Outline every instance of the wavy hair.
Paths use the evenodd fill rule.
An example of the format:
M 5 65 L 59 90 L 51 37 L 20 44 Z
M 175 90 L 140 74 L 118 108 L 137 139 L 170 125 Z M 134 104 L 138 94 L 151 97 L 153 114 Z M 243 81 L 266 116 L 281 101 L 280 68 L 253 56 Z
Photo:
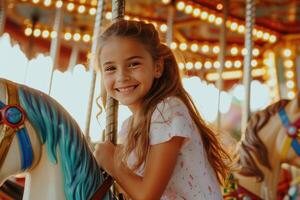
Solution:
M 131 125 L 129 131 L 126 141 L 121 150 L 122 154 L 120 157 L 125 165 L 130 152 L 135 151 L 137 157 L 137 161 L 134 166 L 134 170 L 140 167 L 145 160 L 150 146 L 149 141 L 149 132 L 152 114 L 154 111 L 158 103 L 170 96 L 175 96 L 182 100 L 187 107 L 191 116 L 197 127 L 202 138 L 205 149 L 207 153 L 207 157 L 215 172 L 220 183 L 225 179 L 229 170 L 228 161 L 230 158 L 227 153 L 223 148 L 217 136 L 206 124 L 201 117 L 189 95 L 184 89 L 182 84 L 178 67 L 174 54 L 169 47 L 162 43 L 160 41 L 158 33 L 153 25 L 142 22 L 121 20 L 114 23 L 106 29 L 99 39 L 100 43 L 100 46 L 97 51 L 97 62 L 100 63 L 99 55 L 100 55 L 102 47 L 109 38 L 116 37 L 124 37 L 136 40 L 137 41 L 144 45 L 145 49 L 150 53 L 154 62 L 162 62 L 164 66 L 164 69 L 161 77 L 154 80 L 152 87 L 143 99 L 143 104 L 142 108 L 134 118 L 138 122 L 136 126 Z

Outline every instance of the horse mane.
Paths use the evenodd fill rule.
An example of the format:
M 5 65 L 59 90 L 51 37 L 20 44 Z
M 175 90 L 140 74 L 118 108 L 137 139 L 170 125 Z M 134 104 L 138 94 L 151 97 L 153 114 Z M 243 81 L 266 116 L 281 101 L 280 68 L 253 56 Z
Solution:
M 49 160 L 55 165 L 58 161 L 58 156 L 59 156 L 64 177 L 64 190 L 67 200 L 75 200 L 90 199 L 104 179 L 95 159 L 76 121 L 66 112 L 62 106 L 50 97 L 37 90 L 24 86 L 20 85 L 18 89 L 20 103 L 26 112 L 29 121 L 30 121 L 40 137 L 41 142 L 46 145 Z
M 246 176 L 255 176 L 259 182 L 264 181 L 264 175 L 262 171 L 258 167 L 254 160 L 254 155 L 259 163 L 271 170 L 271 167 L 268 156 L 268 151 L 264 144 L 261 140 L 258 135 L 259 130 L 261 130 L 273 115 L 275 115 L 280 109 L 285 107 L 290 101 L 283 99 L 269 106 L 265 109 L 256 113 L 256 114 L 252 115 L 248 123 L 245 133 L 245 138 L 242 142 L 240 148 L 240 154 L 239 158 L 238 163 L 241 167 L 240 173 Z

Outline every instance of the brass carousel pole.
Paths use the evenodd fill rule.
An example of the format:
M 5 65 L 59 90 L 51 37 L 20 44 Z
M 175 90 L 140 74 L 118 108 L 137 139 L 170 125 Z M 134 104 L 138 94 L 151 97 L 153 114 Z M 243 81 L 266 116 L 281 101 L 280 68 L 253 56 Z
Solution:
M 53 61 L 53 64 L 50 76 L 50 80 L 48 94 L 52 93 L 51 92 L 52 83 L 53 79 L 53 74 L 56 67 L 57 67 L 58 59 L 60 51 L 60 39 L 61 41 L 60 35 L 63 23 L 63 13 L 62 6 L 60 6 L 56 8 L 55 20 L 54 23 L 53 32 L 50 34 L 54 34 L 52 37 L 50 49 L 50 55 Z
M 111 97 L 107 96 L 106 103 L 106 119 L 105 140 L 109 140 L 114 144 L 118 143 L 117 142 L 117 130 L 118 102 L 114 99 Z M 123 0 L 112 0 L 112 21 L 115 22 L 119 20 L 123 19 L 125 12 L 125 1 Z
M 219 37 L 220 45 L 220 52 L 218 56 L 218 61 L 219 59 L 220 66 L 218 70 L 219 78 L 217 81 L 217 86 L 219 90 L 218 95 L 218 107 L 217 126 L 219 132 L 221 129 L 221 115 L 220 110 L 221 96 L 221 92 L 223 89 L 223 80 L 222 75 L 224 67 L 225 62 L 226 50 L 226 34 L 227 36 L 226 24 L 228 13 L 228 6 L 229 2 L 228 0 L 224 0 L 223 3 L 223 21 L 220 32 L 220 39 Z
M 103 18 L 104 0 L 100 0 L 98 1 L 97 10 L 97 14 L 95 18 L 95 23 L 93 33 L 91 52 L 92 58 L 88 60 L 90 61 L 88 66 L 91 77 L 91 82 L 90 93 L 88 101 L 87 115 L 86 118 L 86 124 L 84 133 L 87 140 L 90 145 L 91 140 L 90 137 L 90 125 L 92 109 L 95 88 L 96 82 L 96 78 L 95 63 L 96 59 L 95 57 L 98 45 L 98 38 L 101 32 L 102 20 Z
M 74 68 L 77 63 L 79 51 L 78 46 L 75 42 L 72 46 L 73 46 L 69 61 L 68 67 L 68 71 L 73 71 Z
M 173 2 L 172 0 L 168 6 L 168 11 L 167 26 L 166 41 L 167 44 L 170 48 L 173 38 L 173 30 L 174 20 L 175 10 L 176 12 L 174 5 L 174 0 Z
M 241 134 L 241 139 L 245 138 L 244 137 L 244 134 L 250 114 L 250 104 L 251 84 L 251 64 L 252 56 L 253 40 L 252 36 L 253 28 L 255 17 L 255 4 L 254 0 L 246 0 L 246 22 L 245 27 L 246 25 L 245 43 L 245 47 L 247 51 L 247 52 L 244 57 L 243 78 L 243 84 L 245 88 L 245 97 L 242 108 L 242 115 L 241 130 L 242 136 Z
M 6 2 L 5 0 L 1 0 L 0 3 L 0 37 L 4 32 L 4 30 L 6 18 Z

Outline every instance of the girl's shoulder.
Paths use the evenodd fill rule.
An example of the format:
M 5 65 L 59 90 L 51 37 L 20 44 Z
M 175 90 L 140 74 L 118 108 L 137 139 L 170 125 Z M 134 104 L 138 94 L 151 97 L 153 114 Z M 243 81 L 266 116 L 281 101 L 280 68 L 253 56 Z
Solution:
M 187 106 L 184 103 L 181 99 L 175 96 L 169 96 L 171 97 L 167 97 L 157 104 L 157 105 L 152 115 L 152 120 L 155 120 L 162 117 L 169 117 L 175 115 L 187 115 L 189 114 Z

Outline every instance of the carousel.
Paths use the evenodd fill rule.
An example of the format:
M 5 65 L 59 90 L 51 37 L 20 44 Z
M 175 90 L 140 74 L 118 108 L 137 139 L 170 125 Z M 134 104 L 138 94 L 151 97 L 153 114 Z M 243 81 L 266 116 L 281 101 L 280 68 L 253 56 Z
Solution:
M 27 199 L 33 200 L 40 199 L 124 199 L 118 192 L 113 180 L 103 171 L 99 170 L 91 150 L 96 142 L 107 140 L 118 143 L 118 131 L 122 122 L 131 114 L 129 110 L 111 98 L 102 96 L 99 71 L 96 66 L 95 55 L 97 47 L 97 36 L 113 21 L 121 19 L 143 21 L 153 24 L 159 32 L 161 38 L 173 51 L 176 57 L 185 89 L 190 93 L 200 113 L 207 122 L 214 125 L 224 137 L 224 143 L 232 148 L 237 157 L 238 170 L 234 170 L 228 178 L 227 185 L 221 189 L 224 199 L 283 200 L 300 198 L 300 135 L 300 104 L 298 90 L 300 86 L 300 50 L 298 46 L 300 42 L 300 21 L 297 14 L 300 2 L 284 0 L 244 1 L 214 0 L 111 0 L 0 0 L 0 107 L 1 111 L 0 124 L 0 200 Z

